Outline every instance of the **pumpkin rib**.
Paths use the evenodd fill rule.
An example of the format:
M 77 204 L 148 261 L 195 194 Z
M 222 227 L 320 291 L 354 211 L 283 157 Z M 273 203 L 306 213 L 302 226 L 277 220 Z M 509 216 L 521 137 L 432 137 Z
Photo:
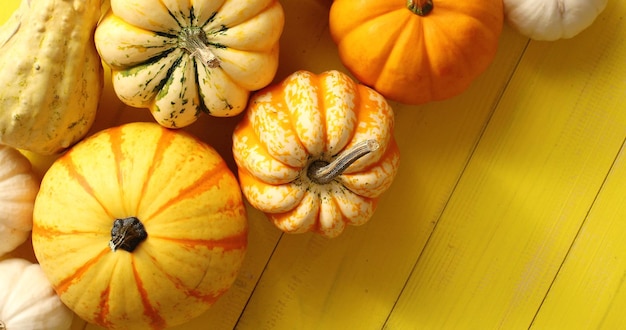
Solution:
M 287 233 L 303 233 L 309 231 L 318 224 L 316 224 L 318 218 L 320 207 L 319 199 L 318 195 L 310 191 L 306 191 L 300 203 L 293 208 L 285 212 L 277 213 L 266 213 L 267 217 L 273 222 L 276 227 Z
M 216 20 L 217 15 L 221 10 L 225 3 L 225 0 L 216 0 L 212 1 L 195 1 L 190 11 L 190 15 L 192 18 L 190 21 L 193 26 L 197 26 L 204 29 L 206 25 L 211 23 Z M 208 5 L 213 6 L 208 8 L 202 7 L 198 10 L 197 9 L 202 5 Z M 203 15 L 204 17 L 197 15 L 198 13 L 201 15 L 206 13 L 206 15 Z
M 207 272 L 204 272 L 203 277 L 198 280 L 196 286 L 192 287 L 187 286 L 177 277 L 173 275 L 168 272 L 157 262 L 158 258 L 151 254 L 147 250 L 147 254 L 155 268 L 156 267 L 178 290 L 185 291 L 186 296 L 191 296 L 209 305 L 213 303 L 219 299 L 220 294 L 226 291 L 219 291 L 216 293 L 209 293 L 203 294 L 197 290 L 197 286 L 201 284 L 206 276 Z
M 398 53 L 402 54 L 411 42 L 415 43 L 414 37 L 416 35 L 421 37 L 421 33 L 424 29 L 425 23 L 423 17 L 416 17 L 403 6 L 398 12 L 402 12 L 401 17 L 404 19 L 400 22 L 396 19 L 391 20 L 400 27 L 396 29 L 393 32 L 386 35 L 386 39 L 388 44 L 386 52 L 378 54 L 384 59 L 382 64 L 378 66 L 378 70 L 367 74 L 378 78 L 372 81 L 371 86 L 376 87 L 384 77 L 383 73 L 390 69 L 393 65 L 394 54 Z M 392 70 L 392 72 L 398 73 L 402 76 L 406 75 L 406 71 L 399 67 L 398 70 Z M 422 36 L 421 44 L 422 48 L 427 48 Z M 429 62 L 428 56 L 420 56 L 418 57 Z M 398 42 L 404 37 L 407 42 Z M 412 50 L 419 55 L 421 50 Z M 381 20 L 385 17 L 378 17 Z
M 216 249 L 223 249 L 224 252 L 235 250 L 242 250 L 245 246 L 245 240 L 247 237 L 247 233 L 243 231 L 230 236 L 214 239 L 192 239 L 178 238 L 155 235 L 149 235 L 153 239 L 159 239 L 183 245 L 195 247 L 200 246 L 207 248 L 211 250 Z
M 71 152 L 66 155 L 69 157 L 62 157 L 57 160 L 58 166 L 65 167 L 70 177 L 77 182 L 79 186 L 83 189 L 85 193 L 93 198 L 98 204 L 106 215 L 112 218 L 115 218 L 112 211 L 106 207 L 107 203 L 103 202 L 97 194 L 96 190 L 82 173 L 78 169 L 75 162 L 72 157 L 73 155 Z
M 173 49 L 167 52 L 163 52 L 161 56 L 152 58 L 147 61 L 132 67 L 125 69 L 117 69 L 113 68 L 111 73 L 112 77 L 113 87 L 117 96 L 125 103 L 133 107 L 150 107 L 154 101 L 155 97 L 168 81 L 173 69 L 182 59 L 181 51 L 177 49 Z M 154 62 L 150 61 L 155 58 Z M 154 75 L 150 75 L 153 71 Z
M 354 130 L 349 143 L 343 150 L 349 149 L 357 143 L 372 138 L 382 147 L 362 157 L 349 166 L 343 173 L 348 174 L 365 170 L 380 161 L 387 149 L 388 143 L 392 139 L 394 124 L 394 117 L 393 110 L 386 104 L 386 100 L 376 92 L 370 88 L 364 85 L 358 85 L 357 90 L 358 98 L 362 100 L 368 100 L 368 102 L 361 101 L 355 112 L 357 117 L 358 127 Z M 373 104 L 375 99 L 379 104 Z
M 215 186 L 224 177 L 228 176 L 228 167 L 223 161 L 215 167 L 205 173 L 188 186 L 182 189 L 174 196 L 169 200 L 158 208 L 152 214 L 146 215 L 142 221 L 145 225 L 147 224 L 161 213 L 182 200 L 191 198 L 191 196 L 200 193 L 206 193 L 207 191 L 206 186 Z
M 53 239 L 60 236 L 71 236 L 88 234 L 92 234 L 97 235 L 101 233 L 97 231 L 87 231 L 77 230 L 63 231 L 58 229 L 58 227 L 52 226 L 44 226 L 38 223 L 33 223 L 32 230 L 37 232 L 38 236 L 42 238 Z
M 218 49 L 223 47 L 226 48 L 249 52 L 270 52 L 276 45 L 271 41 L 278 37 L 283 26 L 275 23 L 284 20 L 284 13 L 278 0 L 255 14 L 248 17 L 244 20 L 228 26 L 223 25 L 212 29 L 201 27 L 206 34 L 211 36 L 211 44 Z M 272 34 L 265 33 L 261 38 L 227 38 L 231 33 L 235 35 L 240 34 L 246 34 L 245 30 L 250 30 L 252 27 L 246 25 L 253 25 L 255 29 L 264 32 L 271 31 Z M 256 22 L 263 20 L 267 26 L 256 26 Z
M 134 26 L 136 26 L 146 30 L 164 33 L 170 33 L 175 32 L 178 25 L 178 23 L 169 13 L 169 11 L 165 5 L 162 5 L 162 1 L 157 1 L 162 6 L 154 6 L 153 2 L 144 1 L 145 3 L 143 8 L 135 1 L 131 2 L 126 0 L 110 0 L 110 7 L 113 12 L 124 20 Z
M 331 34 L 331 37 L 336 41 L 338 41 L 337 36 L 342 35 L 348 35 L 360 26 L 375 20 L 381 16 L 389 14 L 396 11 L 407 10 L 404 6 L 399 7 L 392 1 L 377 3 L 370 1 L 360 1 L 355 6 L 360 9 L 355 13 L 352 8 L 347 8 L 350 6 L 343 6 L 337 5 L 330 13 L 329 21 L 331 20 L 337 22 L 337 26 L 336 33 Z M 344 19 L 349 14 L 353 19 L 348 20 Z M 358 0 L 351 0 L 356 3 Z
M 166 126 L 170 128 L 179 128 L 187 126 L 196 120 L 201 111 L 199 107 L 200 103 L 196 76 L 195 63 L 187 52 L 181 52 L 180 56 L 171 67 L 167 70 L 167 79 L 164 85 L 160 88 L 149 107 L 150 110 L 155 118 L 162 126 Z M 186 111 L 194 112 L 193 117 L 185 117 L 178 121 Z
M 155 329 L 165 328 L 167 324 L 165 320 L 160 316 L 158 310 L 154 307 L 149 299 L 149 294 L 143 285 L 143 282 L 135 264 L 135 259 L 134 255 L 131 255 L 131 264 L 134 277 L 136 285 L 139 295 L 141 301 L 144 308 L 144 314 L 150 321 L 151 326 Z
M 270 89 L 267 94 L 262 94 L 256 97 L 252 100 L 251 107 L 255 111 L 246 111 L 250 114 L 249 121 L 261 145 L 266 149 L 268 154 L 286 165 L 296 168 L 301 168 L 306 165 L 308 156 L 294 129 L 292 123 L 284 119 L 290 116 L 286 103 L 283 98 L 278 95 L 279 91 L 274 91 Z
M 112 322 L 107 319 L 105 315 L 109 315 L 110 311 L 110 285 L 107 285 L 103 292 L 101 292 L 99 301 L 98 306 L 98 311 L 95 315 L 94 319 L 97 323 L 97 324 L 101 325 L 106 328 L 110 328 L 113 327 Z
M 305 71 L 300 71 L 285 82 L 286 87 L 281 94 L 285 106 L 286 112 L 289 117 L 287 128 L 292 131 L 299 145 L 302 146 L 304 153 L 316 156 L 322 153 L 324 148 L 324 143 L 318 141 L 325 141 L 325 122 L 319 106 L 324 105 L 322 95 L 324 91 L 321 85 L 323 79 Z M 272 109 L 276 109 L 275 105 Z M 306 166 L 305 162 L 302 166 Z
M 335 157 L 342 151 L 352 138 L 356 129 L 357 119 L 356 109 L 360 106 L 361 100 L 357 95 L 357 83 L 345 74 L 338 71 L 332 71 L 321 75 L 325 77 L 335 77 L 336 80 L 326 79 L 321 79 L 323 87 L 323 99 L 322 114 L 323 122 L 325 127 L 324 132 L 325 140 L 324 155 L 329 158 Z M 341 86 L 341 88 L 332 88 L 331 82 Z
M 269 7 L 273 6 L 279 1 L 275 0 L 258 0 L 256 1 L 246 1 L 246 5 L 242 5 L 241 2 L 233 1 L 226 1 L 220 6 L 219 10 L 216 10 L 217 14 L 213 21 L 210 23 L 219 22 L 221 25 L 211 29 L 219 30 L 223 24 L 230 27 L 238 25 L 253 17 L 260 15 Z
M 274 158 L 269 152 L 267 146 L 260 141 L 259 137 L 253 129 L 248 116 L 244 116 L 233 135 L 234 160 L 239 168 L 246 168 L 249 174 L 262 181 L 273 184 L 282 184 L 290 182 L 297 178 L 300 174 L 301 168 L 292 166 Z
M 273 183 L 263 180 L 263 178 L 258 178 L 244 166 L 239 166 L 239 178 L 243 191 L 251 205 L 257 209 L 270 213 L 279 213 L 286 212 L 292 209 L 302 201 L 306 193 L 306 189 L 304 188 L 300 177 L 294 179 L 283 183 Z
M 343 42 L 338 43 L 339 50 L 341 54 L 345 54 L 342 58 L 343 64 L 350 69 L 351 73 L 360 81 L 367 85 L 376 86 L 380 78 L 372 78 L 379 77 L 384 72 L 384 68 L 389 65 L 390 55 L 398 46 L 396 42 L 399 35 L 401 35 L 408 21 L 410 23 L 410 17 L 403 12 L 407 9 L 403 7 L 402 8 L 391 11 L 368 21 L 357 24 L 353 30 L 342 36 Z M 368 52 L 355 51 L 346 47 L 354 47 L 356 43 L 349 41 L 353 38 L 358 38 L 364 31 L 372 28 L 377 33 L 385 34 L 385 38 L 377 37 L 377 42 L 386 44 L 379 46 L 380 51 L 377 55 L 377 59 L 368 58 L 364 62 L 363 53 L 367 56 Z M 388 20 L 395 29 L 386 29 L 380 28 L 380 24 Z M 368 63 L 368 70 L 357 70 L 356 66 L 364 64 L 362 63 Z M 364 45 L 362 47 L 366 48 L 371 47 Z
M 73 285 L 81 280 L 82 276 L 84 276 L 87 272 L 91 268 L 106 255 L 110 252 L 110 247 L 106 246 L 95 256 L 86 261 L 74 272 L 70 274 L 65 278 L 60 280 L 53 284 L 56 292 L 60 295 L 64 293 Z
M 170 149 L 175 137 L 173 134 L 165 134 L 165 131 L 161 131 L 161 134 L 158 139 L 154 150 L 154 154 L 152 155 L 150 165 L 147 170 L 146 176 L 145 177 L 149 179 L 144 181 L 144 183 L 140 190 L 140 195 L 141 197 L 138 202 L 135 210 L 135 214 L 139 214 L 139 210 L 143 209 L 145 200 L 144 198 L 147 194 L 151 181 L 155 176 L 154 174 L 157 168 L 161 167 L 165 159 L 165 155 L 166 151 Z M 109 134 L 121 134 L 121 130 L 117 132 L 112 132 Z M 119 167 L 119 161 L 118 164 Z

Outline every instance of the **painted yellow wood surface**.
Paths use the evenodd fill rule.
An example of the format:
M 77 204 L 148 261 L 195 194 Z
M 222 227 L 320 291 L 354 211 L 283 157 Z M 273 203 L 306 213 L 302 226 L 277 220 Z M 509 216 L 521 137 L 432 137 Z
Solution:
M 626 154 L 626 2 L 619 0 L 609 0 L 609 6 L 589 29 L 573 39 L 550 42 L 532 42 L 505 26 L 497 57 L 488 70 L 463 94 L 446 101 L 411 107 L 392 102 L 396 115 L 396 137 L 402 153 L 401 166 L 395 183 L 382 199 L 375 215 L 366 225 L 347 229 L 339 238 L 328 240 L 312 234 L 283 235 L 257 211 L 249 207 L 250 241 L 246 262 L 233 288 L 207 313 L 176 329 L 510 329 L 617 329 L 626 328 L 626 284 Z M 281 41 L 281 61 L 276 82 L 299 68 L 317 72 L 332 69 L 344 70 L 328 33 L 327 14 L 331 0 L 283 0 L 287 22 Z M 216 147 L 233 169 L 230 135 L 239 118 L 218 119 L 205 116 L 186 129 Z M 108 80 L 93 132 L 123 122 L 153 120 L 148 110 L 128 108 L 116 99 Z M 20 0 L 8 0 L 0 11 L 0 20 L 5 20 Z M 15 255 L 33 259 L 28 241 Z M 72 329 L 100 329 L 76 319 Z M 39 169 L 43 172 L 50 159 L 39 159 Z

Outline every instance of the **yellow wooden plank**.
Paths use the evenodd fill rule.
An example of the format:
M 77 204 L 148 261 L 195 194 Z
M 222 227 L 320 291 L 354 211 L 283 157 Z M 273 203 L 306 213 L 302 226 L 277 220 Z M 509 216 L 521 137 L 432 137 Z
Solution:
M 626 208 L 622 207 L 626 204 L 626 150 L 623 150 L 617 161 L 581 230 L 557 277 L 539 311 L 532 325 L 537 329 L 553 329 L 557 328 L 568 329 L 626 329 L 626 320 L 624 313 L 626 306 L 626 286 L 624 282 L 626 271 L 626 220 Z
M 626 135 L 625 61 L 623 26 L 617 29 L 616 24 L 626 13 L 622 2 L 613 0 L 605 12 L 591 28 L 574 39 L 550 43 L 534 42 L 529 46 L 433 233 L 386 325 L 390 329 L 494 328 L 515 329 L 529 326 L 600 188 Z
M 626 318 L 624 314 L 626 307 L 626 286 L 624 282 L 626 271 L 626 210 L 626 150 L 622 144 L 622 150 L 581 229 L 532 325 L 537 329 L 583 329 L 626 329 Z M 604 90 L 609 100 L 604 101 L 602 106 L 626 113 L 626 66 L 626 34 L 618 33 L 599 37 L 609 44 L 601 61 L 605 62 L 604 77 L 595 88 Z M 626 23 L 623 19 L 626 9 L 624 2 L 614 2 L 608 10 L 621 13 L 604 17 L 607 31 L 626 31 Z
M 349 228 L 338 238 L 330 240 L 311 235 L 283 236 L 248 304 L 238 324 L 237 329 L 377 329 L 381 328 L 414 263 L 432 230 L 471 153 L 528 40 L 506 28 L 499 53 L 493 65 L 467 92 L 453 99 L 418 107 L 412 107 L 393 104 L 396 114 L 396 136 L 402 152 L 400 170 L 393 186 L 382 199 L 375 215 L 368 224 L 357 228 Z M 310 53 L 337 54 L 328 36 L 324 36 Z M 305 60 L 300 68 L 315 71 L 322 68 Z M 289 9 L 300 4 L 288 1 L 283 3 Z M 327 59 L 328 64 L 338 60 Z

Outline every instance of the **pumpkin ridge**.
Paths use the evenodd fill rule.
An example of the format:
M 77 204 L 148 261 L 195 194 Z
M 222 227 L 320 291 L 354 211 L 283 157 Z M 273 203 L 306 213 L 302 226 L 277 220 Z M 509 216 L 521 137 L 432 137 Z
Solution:
M 64 157 L 60 158 L 57 162 L 60 166 L 64 166 L 68 172 L 71 179 L 75 180 L 84 191 L 89 195 L 93 197 L 96 202 L 100 205 L 102 209 L 109 217 L 114 218 L 113 213 L 107 208 L 105 203 L 97 196 L 96 191 L 91 185 L 85 176 L 78 169 L 75 162 L 72 157 L 71 153 Z
M 171 146 L 174 140 L 174 135 L 164 129 L 162 129 L 158 140 L 156 146 L 154 153 L 145 177 L 150 179 L 144 181 L 140 191 L 140 198 L 137 204 L 137 209 L 135 210 L 135 214 L 139 214 L 139 210 L 141 210 L 144 203 L 144 198 L 147 194 L 148 188 L 152 180 L 155 176 L 154 175 L 155 170 L 160 167 L 163 162 L 165 153 Z M 146 219 L 142 219 L 142 223 L 143 221 Z
M 203 280 L 207 272 L 204 272 L 203 276 L 193 288 L 187 286 L 181 281 L 179 277 L 172 275 L 165 270 L 157 260 L 159 259 L 154 256 L 146 251 L 149 257 L 152 261 L 154 266 L 178 289 L 184 291 L 187 296 L 191 296 L 206 303 L 210 305 L 214 303 L 225 292 L 229 290 L 227 289 L 221 290 L 216 293 L 203 294 L 196 288 L 205 280 Z
M 162 5 L 167 12 L 170 17 L 175 21 L 179 28 L 183 28 L 184 26 L 179 19 L 171 9 L 165 4 L 163 0 L 159 0 L 158 2 Z M 190 23 L 194 22 L 190 19 L 190 20 L 189 24 Z M 189 17 L 192 18 L 191 13 L 190 13 Z M 191 6 L 191 9 L 193 9 L 193 6 Z M 184 14 L 183 17 L 185 16 Z
M 107 286 L 104 291 L 100 295 L 100 299 L 98 305 L 98 311 L 93 319 L 98 323 L 106 328 L 110 328 L 114 325 L 105 317 L 110 313 L 110 306 L 109 302 L 110 292 L 110 286 Z
M 188 186 L 182 189 L 174 196 L 158 208 L 158 209 L 148 216 L 145 216 L 142 222 L 146 224 L 152 219 L 180 201 L 187 199 L 196 194 L 201 194 L 207 192 L 206 186 L 207 187 L 217 186 L 217 182 L 229 173 L 230 173 L 225 162 L 220 162 L 220 163 L 208 171 L 207 171 Z M 222 175 L 215 175 L 220 174 Z
M 137 268 L 135 264 L 135 257 L 133 256 L 131 260 L 132 269 L 135 280 L 139 294 L 140 299 L 144 308 L 144 315 L 149 318 L 151 326 L 156 329 L 166 328 L 166 322 L 160 315 L 158 310 L 152 304 L 148 298 L 149 294 L 144 287 L 141 277 Z
M 368 80 L 363 82 L 369 85 L 377 86 L 379 82 L 382 72 L 385 72 L 386 68 L 389 64 L 391 57 L 391 55 L 397 47 L 403 48 L 404 46 L 399 46 L 395 41 L 398 37 L 404 33 L 412 33 L 412 28 L 409 27 L 409 24 L 412 20 L 412 16 L 402 15 L 397 15 L 405 19 L 400 21 L 394 19 L 394 25 L 400 26 L 402 27 L 389 32 L 385 38 L 379 38 L 374 42 L 379 43 L 383 43 L 387 39 L 387 45 L 383 48 L 385 52 L 379 54 L 383 63 L 379 65 L 370 65 L 369 68 L 370 72 L 366 75 L 370 77 L 378 77 L 375 81 L 369 82 Z M 384 16 L 395 14 L 398 12 L 407 10 L 404 6 L 402 8 L 390 11 L 380 16 L 371 18 L 371 20 L 365 21 L 355 27 L 355 31 L 360 27 L 368 23 L 378 27 L 377 21 L 383 21 Z M 417 20 L 421 24 L 422 26 L 421 20 Z M 346 38 L 347 34 L 343 37 Z M 345 63 L 349 65 L 351 63 Z
M 63 231 L 59 230 L 57 226 L 41 226 L 38 222 L 34 222 L 32 229 L 36 233 L 38 237 L 44 237 L 42 238 L 52 239 L 59 236 L 63 236 L 68 235 L 68 236 L 88 234 L 101 235 L 101 232 L 91 231 L 78 231 L 80 230 Z
M 60 295 L 66 292 L 72 285 L 81 280 L 82 276 L 91 268 L 102 258 L 110 252 L 110 248 L 107 246 L 99 253 L 94 257 L 86 261 L 77 269 L 71 274 L 67 277 L 61 280 L 54 284 L 55 291 Z
M 360 14 L 361 16 L 351 22 L 351 26 L 342 26 L 340 32 L 341 30 L 341 35 L 345 36 L 351 33 L 362 25 L 366 24 L 378 19 L 382 16 L 391 14 L 395 12 L 402 11 L 408 9 L 402 4 L 399 9 L 392 5 L 388 6 L 391 8 L 382 8 L 374 10 L 369 6 L 364 10 L 360 10 Z M 331 37 L 336 40 L 337 40 L 339 34 L 331 34 Z M 364 13 L 368 16 L 363 16 Z M 347 22 L 342 22 L 343 25 Z
M 243 231 L 226 237 L 214 239 L 204 239 L 182 238 L 167 237 L 151 235 L 151 239 L 159 239 L 183 245 L 192 246 L 192 247 L 201 246 L 205 247 L 211 250 L 219 248 L 222 248 L 224 252 L 229 251 L 242 249 L 246 246 L 247 232 Z
M 118 187 L 120 187 L 119 192 L 122 196 L 120 196 L 121 200 L 125 200 L 126 199 L 124 186 L 123 185 L 124 180 L 123 179 L 122 166 L 121 166 L 123 159 L 123 151 L 122 147 L 123 141 L 122 134 L 121 130 L 111 130 L 108 135 L 112 153 L 114 158 L 114 162 L 116 177 L 117 177 Z

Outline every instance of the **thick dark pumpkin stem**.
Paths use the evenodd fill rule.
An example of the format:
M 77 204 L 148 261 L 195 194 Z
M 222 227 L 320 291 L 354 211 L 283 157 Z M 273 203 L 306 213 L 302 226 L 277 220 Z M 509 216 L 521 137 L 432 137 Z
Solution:
M 344 172 L 349 166 L 362 157 L 378 149 L 379 145 L 377 141 L 373 139 L 368 139 L 355 144 L 351 149 L 345 151 L 340 154 L 331 162 L 320 160 L 315 161 L 308 166 L 307 174 L 310 180 L 318 184 L 326 184 L 331 182 Z
M 429 14 L 433 9 L 434 8 L 433 1 L 431 0 L 407 0 L 407 8 L 414 13 L 420 16 L 425 16 Z M 460 0 L 458 1 L 462 1 L 464 0 Z
M 133 252 L 141 242 L 147 238 L 147 233 L 144 226 L 138 218 L 134 217 L 127 217 L 129 218 L 117 219 L 115 220 L 111 231 L 111 239 L 109 243 L 110 248 L 115 252 L 118 249 L 122 249 L 129 252 Z

